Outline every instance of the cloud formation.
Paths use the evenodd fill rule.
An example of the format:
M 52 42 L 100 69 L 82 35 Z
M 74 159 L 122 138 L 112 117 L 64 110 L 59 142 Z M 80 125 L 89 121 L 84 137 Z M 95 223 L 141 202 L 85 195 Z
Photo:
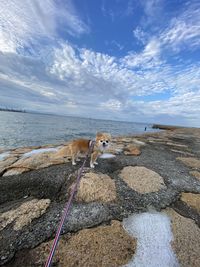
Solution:
M 132 38 L 139 40 L 139 48 L 126 51 L 123 48 L 123 55 L 119 56 L 112 55 L 79 45 L 60 34 L 60 28 L 64 28 L 68 37 L 77 38 L 84 34 L 92 34 L 88 26 L 81 18 L 72 1 L 65 1 L 62 5 L 60 1 L 47 0 L 41 1 L 37 0 L 29 5 L 26 1 L 13 1 L 8 5 L 7 1 L 1 0 L 0 5 L 1 14 L 0 19 L 0 97 L 0 105 L 60 114 L 80 115 L 90 117 L 136 121 L 143 121 L 169 123 L 177 122 L 181 124 L 194 125 L 198 126 L 198 119 L 200 115 L 200 65 L 198 61 L 182 61 L 181 51 L 189 50 L 196 51 L 199 45 L 200 21 L 198 14 L 200 10 L 200 5 L 196 2 L 190 6 L 184 5 L 180 14 L 176 18 L 172 17 L 165 26 L 152 33 L 142 26 L 143 21 L 134 28 L 130 34 Z M 153 18 L 153 12 L 159 13 L 162 9 L 163 1 L 152 0 L 148 1 L 148 5 L 143 2 L 145 16 L 149 17 L 148 24 Z M 134 8 L 133 1 L 129 1 L 123 12 L 128 12 L 127 16 L 134 14 Z M 176 64 L 173 64 L 172 59 L 168 54 L 176 58 Z M 103 4 L 101 12 L 108 12 Z
M 45 42 L 45 38 L 52 39 L 58 36 L 58 31 L 60 27 L 65 27 L 65 31 L 72 35 L 79 35 L 89 31 L 88 27 L 79 17 L 71 1 L 69 0 L 65 1 L 65 4 L 60 1 L 47 0 L 23 1 L 14 0 L 12 1 L 2 0 L 0 3 L 0 8 L 1 12 L 0 19 L 0 51 L 5 52 L 16 52 L 17 49 L 23 49 L 29 46 L 37 45 L 41 42 Z

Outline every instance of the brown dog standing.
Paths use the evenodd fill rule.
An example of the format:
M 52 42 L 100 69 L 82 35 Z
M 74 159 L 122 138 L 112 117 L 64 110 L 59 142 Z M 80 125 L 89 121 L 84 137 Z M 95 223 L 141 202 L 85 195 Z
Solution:
M 109 146 L 111 138 L 111 135 L 107 133 L 97 133 L 96 136 L 94 148 L 91 154 L 90 165 L 91 169 L 95 167 L 95 164 L 99 164 L 96 161 L 97 159 Z M 70 144 L 70 148 L 72 160 L 72 165 L 76 165 L 76 161 L 79 161 L 78 156 L 83 153 L 85 154 L 88 152 L 91 140 L 83 139 L 78 139 L 71 142 L 73 143 Z

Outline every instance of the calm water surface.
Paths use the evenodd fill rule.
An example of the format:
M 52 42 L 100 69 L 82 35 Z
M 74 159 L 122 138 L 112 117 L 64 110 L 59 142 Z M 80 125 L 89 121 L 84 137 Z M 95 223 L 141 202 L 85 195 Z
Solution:
M 70 139 L 82 137 L 87 138 L 94 138 L 96 131 L 101 131 L 110 132 L 113 136 L 126 135 L 140 133 L 144 132 L 144 128 L 147 127 L 147 131 L 156 131 L 152 129 L 150 124 L 124 122 L 101 120 L 90 119 L 70 117 L 51 115 L 36 114 L 12 112 L 6 112 L 0 111 L 0 148 L 9 148 L 25 146 L 30 146 L 50 144 L 58 144 L 64 141 L 70 140 Z

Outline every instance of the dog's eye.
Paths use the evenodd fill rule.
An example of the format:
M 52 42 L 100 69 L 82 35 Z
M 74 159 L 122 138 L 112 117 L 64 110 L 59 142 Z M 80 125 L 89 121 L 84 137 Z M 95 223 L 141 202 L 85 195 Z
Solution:
M 104 140 L 100 140 L 101 144 L 103 141 Z
M 110 141 L 106 140 L 106 144 L 107 143 Z

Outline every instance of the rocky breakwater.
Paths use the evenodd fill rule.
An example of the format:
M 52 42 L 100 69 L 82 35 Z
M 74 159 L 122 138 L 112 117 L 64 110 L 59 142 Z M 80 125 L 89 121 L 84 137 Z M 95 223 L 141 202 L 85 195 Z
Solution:
M 108 159 L 101 158 L 95 169 L 90 169 L 88 162 L 71 210 L 69 219 L 64 225 L 61 238 L 54 259 L 54 266 L 145 266 L 200 266 L 200 208 L 200 129 L 177 128 L 172 130 L 138 136 L 114 138 L 109 152 L 116 156 Z M 22 148 L 0 152 L 0 266 L 43 266 L 48 254 L 64 204 L 68 198 L 81 162 L 76 166 L 71 165 L 68 149 L 68 143 L 57 146 Z

